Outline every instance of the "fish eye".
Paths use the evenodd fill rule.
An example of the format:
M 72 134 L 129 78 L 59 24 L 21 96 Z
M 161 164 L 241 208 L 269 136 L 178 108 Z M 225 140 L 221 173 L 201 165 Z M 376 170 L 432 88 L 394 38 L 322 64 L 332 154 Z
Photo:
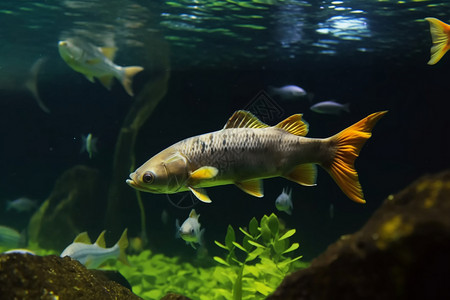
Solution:
M 152 183 L 154 179 L 155 176 L 154 175 L 152 172 L 148 171 L 149 172 L 144 173 L 142 177 L 143 182 L 149 184 L 147 183 Z

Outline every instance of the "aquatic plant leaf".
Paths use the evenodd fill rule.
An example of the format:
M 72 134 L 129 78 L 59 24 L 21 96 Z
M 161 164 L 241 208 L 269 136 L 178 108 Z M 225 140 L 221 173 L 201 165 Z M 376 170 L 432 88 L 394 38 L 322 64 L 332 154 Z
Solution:
M 254 286 L 258 292 L 265 296 L 267 296 L 273 292 L 274 290 L 274 289 L 266 285 L 261 282 L 257 281 L 255 281 L 254 284 Z
M 249 233 L 254 237 L 256 237 L 259 233 L 258 226 L 259 228 L 258 222 L 255 217 L 253 217 L 250 222 L 249 225 Z
M 273 247 L 276 253 L 280 255 L 281 254 L 286 250 L 286 245 L 285 240 L 277 240 L 273 242 Z
M 249 238 L 248 236 L 244 236 L 242 246 L 249 252 L 251 251 L 253 247 L 252 245 L 248 243 L 249 240 L 253 240 L 253 238 Z
M 256 248 L 256 249 L 251 252 L 250 252 L 245 261 L 246 262 L 250 262 L 257 258 L 258 257 L 263 253 L 265 249 L 263 248 Z
M 273 213 L 269 216 L 267 223 L 268 226 L 273 236 L 275 236 L 278 234 L 279 228 L 279 221 L 277 216 Z
M 285 268 L 285 267 L 294 262 L 302 258 L 302 256 L 299 256 L 293 259 L 291 259 L 289 258 L 282 262 L 278 264 L 278 267 L 281 269 Z
M 221 243 L 217 241 L 215 241 L 215 244 L 220 247 L 226 250 L 229 250 L 226 246 Z
M 299 243 L 293 243 L 291 246 L 282 253 L 283 254 L 293 251 L 299 248 Z
M 243 246 L 236 242 L 232 242 L 234 246 L 243 251 L 247 253 L 249 252 L 243 247 Z
M 261 234 L 263 241 L 267 243 L 270 242 L 272 236 L 271 231 L 268 225 L 267 226 L 267 222 L 261 224 L 261 226 L 260 231 L 261 229 Z
M 230 259 L 233 259 L 231 260 L 235 262 L 240 266 L 244 265 L 244 263 L 240 262 L 237 258 L 233 257 Z
M 292 229 L 288 231 L 282 235 L 279 239 L 279 240 L 283 240 L 288 238 L 295 234 L 296 230 L 294 229 Z
M 256 242 L 250 240 L 247 242 L 252 245 L 259 248 L 265 249 L 266 247 Z
M 224 265 L 229 266 L 231 265 L 223 259 L 217 256 L 214 256 L 213 259 L 217 262 Z
M 226 246 L 230 251 L 233 247 L 233 243 L 235 240 L 235 232 L 232 226 L 230 225 L 228 225 L 227 232 L 225 239 L 225 244 Z
M 246 231 L 241 227 L 239 227 L 239 230 L 245 235 L 251 239 L 253 239 L 253 236 Z

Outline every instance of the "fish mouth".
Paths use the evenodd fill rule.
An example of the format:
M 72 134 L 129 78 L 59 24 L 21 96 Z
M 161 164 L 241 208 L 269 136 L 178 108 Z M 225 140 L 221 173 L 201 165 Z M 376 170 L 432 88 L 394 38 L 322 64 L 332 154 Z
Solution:
M 126 178 L 126 183 L 131 187 L 137 190 L 144 192 L 152 192 L 151 190 L 145 187 L 143 187 L 137 182 L 133 179 L 133 178 L 135 174 L 136 173 L 132 173 L 128 176 L 131 178 L 127 179 Z

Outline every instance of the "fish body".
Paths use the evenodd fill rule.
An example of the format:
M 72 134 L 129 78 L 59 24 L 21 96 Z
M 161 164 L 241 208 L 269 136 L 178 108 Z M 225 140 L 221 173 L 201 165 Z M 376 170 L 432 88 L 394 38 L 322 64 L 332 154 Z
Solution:
M 366 140 L 370 137 L 373 126 L 387 111 L 374 113 L 335 135 L 324 139 L 305 137 L 309 126 L 303 122 L 300 114 L 293 115 L 274 126 L 268 126 L 246 111 L 236 111 L 222 130 L 185 139 L 165 149 L 151 158 L 130 175 L 126 182 L 135 189 L 146 192 L 171 194 L 189 190 L 202 202 L 211 202 L 204 188 L 221 185 L 234 184 L 248 194 L 258 197 L 263 197 L 262 179 L 280 176 L 300 184 L 309 186 L 315 185 L 317 172 L 315 164 L 319 164 L 328 171 L 348 197 L 357 202 L 365 202 L 360 184 L 353 163 Z
M 20 246 L 21 242 L 21 234 L 16 230 L 12 228 L 5 226 L 0 225 L 0 245 L 1 247 L 10 248 L 17 248 Z
M 98 268 L 102 263 L 109 259 L 117 259 L 123 263 L 128 264 L 125 252 L 125 250 L 128 246 L 127 229 L 125 229 L 119 241 L 112 247 L 106 249 L 104 235 L 106 231 L 102 232 L 94 244 L 91 244 L 89 237 L 86 232 L 81 233 L 75 238 L 74 242 L 67 247 L 63 251 L 60 256 L 63 257 L 68 256 L 78 261 L 90 269 Z
M 283 188 L 282 192 L 277 198 L 275 202 L 276 207 L 279 211 L 283 211 L 290 215 L 292 214 L 293 207 L 292 196 L 292 190 L 287 188 L 285 189 Z
M 269 90 L 270 94 L 277 96 L 284 100 L 295 100 L 301 97 L 303 97 L 307 95 L 306 91 L 302 88 L 298 86 L 294 85 L 285 85 L 287 86 L 277 87 L 269 87 Z
M 190 244 L 195 250 L 196 248 L 195 244 L 203 245 L 203 239 L 204 229 L 200 229 L 201 225 L 198 220 L 200 215 L 197 215 L 195 209 L 192 209 L 190 213 L 188 218 L 187 218 L 180 227 L 178 219 L 176 221 L 176 228 L 177 232 L 176 237 L 180 237 L 187 242 L 185 244 Z
M 133 77 L 138 73 L 144 69 L 140 66 L 122 67 L 113 63 L 114 56 L 117 49 L 112 47 L 97 47 L 78 38 L 71 38 L 63 41 L 59 41 L 58 46 L 60 55 L 65 62 L 74 70 L 85 75 L 89 81 L 94 82 L 94 78 L 98 78 L 101 83 L 110 91 L 114 78 L 120 81 L 127 93 L 133 97 L 132 82 Z
M 37 202 L 26 197 L 21 197 L 17 199 L 12 201 L 7 201 L 6 207 L 6 211 L 14 210 L 18 212 L 27 212 L 33 210 L 37 207 Z
M 80 151 L 81 153 L 85 151 L 88 153 L 90 159 L 92 159 L 93 155 L 97 152 L 97 143 L 98 139 L 94 137 L 93 136 L 90 132 L 89 134 L 85 136 L 81 136 L 82 138 L 82 147 Z
M 445 54 L 450 48 L 450 25 L 443 22 L 435 18 L 428 17 L 424 19 L 429 22 L 430 28 L 430 32 L 432 39 L 433 45 L 430 50 L 431 54 L 431 58 L 428 62 L 429 65 L 433 65 L 437 63 Z
M 349 103 L 343 104 L 338 103 L 334 101 L 325 101 L 314 104 L 310 108 L 311 110 L 317 113 L 326 114 L 338 115 L 342 113 L 343 112 L 350 112 L 349 107 Z

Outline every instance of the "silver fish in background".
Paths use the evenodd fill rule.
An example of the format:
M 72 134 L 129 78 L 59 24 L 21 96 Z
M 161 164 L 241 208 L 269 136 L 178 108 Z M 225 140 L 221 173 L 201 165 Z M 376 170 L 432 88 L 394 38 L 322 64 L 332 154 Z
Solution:
M 122 67 L 113 63 L 114 57 L 117 49 L 112 47 L 97 47 L 78 38 L 71 38 L 63 41 L 59 41 L 58 46 L 60 55 L 65 62 L 74 70 L 85 75 L 89 81 L 94 82 L 94 77 L 96 77 L 109 91 L 113 82 L 113 78 L 116 78 L 123 86 L 126 91 L 130 96 L 134 95 L 132 88 L 132 81 L 134 76 L 143 70 L 143 68 L 139 66 Z
M 293 208 L 292 195 L 292 190 L 288 188 L 283 188 L 282 192 L 277 198 L 275 202 L 276 207 L 279 211 L 283 211 L 289 215 L 293 214 L 292 213 Z
M 314 104 L 310 108 L 311 110 L 317 113 L 325 114 L 338 115 L 342 113 L 342 112 L 346 112 L 349 113 L 350 111 L 349 107 L 350 103 L 342 104 L 338 103 L 334 101 L 325 101 Z
M 32 200 L 26 197 L 21 197 L 19 198 L 11 201 L 7 201 L 6 206 L 6 211 L 14 210 L 18 212 L 27 212 L 36 209 L 38 205 L 36 200 Z
M 180 227 L 179 222 L 176 218 L 176 237 L 180 237 L 187 242 L 185 244 L 190 244 L 195 250 L 196 248 L 195 244 L 203 245 L 203 237 L 205 229 L 200 229 L 201 225 L 198 220 L 201 215 L 197 215 L 195 209 L 192 209 L 190 213 L 188 218 L 187 218 Z
M 316 184 L 317 164 L 321 166 L 330 174 L 341 189 L 352 201 L 366 203 L 355 167 L 354 162 L 367 139 L 371 138 L 371 131 L 377 122 L 387 111 L 376 112 L 334 135 L 328 138 L 307 138 L 308 126 L 302 120 L 302 114 L 293 115 L 274 126 L 268 126 L 248 111 L 237 111 L 231 117 L 223 129 L 185 139 L 165 149 L 151 158 L 130 175 L 127 184 L 140 191 L 161 194 L 171 194 L 190 190 L 201 202 L 212 202 L 203 188 L 222 185 L 233 184 L 252 196 L 263 197 L 262 178 L 283 177 L 299 184 L 311 186 Z
M 93 136 L 90 132 L 88 135 L 84 136 L 83 135 L 81 136 L 82 140 L 82 146 L 80 150 L 80 154 L 81 153 L 85 151 L 88 153 L 90 159 L 92 159 L 93 155 L 97 152 L 97 145 L 98 139 L 94 137 Z
M 302 88 L 298 86 L 294 85 L 285 85 L 287 86 L 277 87 L 271 87 L 271 85 L 268 89 L 270 95 L 275 96 L 287 101 L 296 100 L 307 95 L 306 91 Z
M 125 250 L 128 246 L 127 229 L 125 229 L 117 243 L 113 247 L 107 248 L 105 242 L 104 235 L 106 231 L 104 231 L 100 234 L 95 243 L 91 244 L 91 242 L 87 232 L 80 233 L 69 246 L 64 249 L 60 256 L 63 257 L 68 256 L 73 259 L 77 260 L 88 268 L 93 269 L 97 268 L 108 259 L 116 259 L 127 265 L 129 265 L 126 255 Z

